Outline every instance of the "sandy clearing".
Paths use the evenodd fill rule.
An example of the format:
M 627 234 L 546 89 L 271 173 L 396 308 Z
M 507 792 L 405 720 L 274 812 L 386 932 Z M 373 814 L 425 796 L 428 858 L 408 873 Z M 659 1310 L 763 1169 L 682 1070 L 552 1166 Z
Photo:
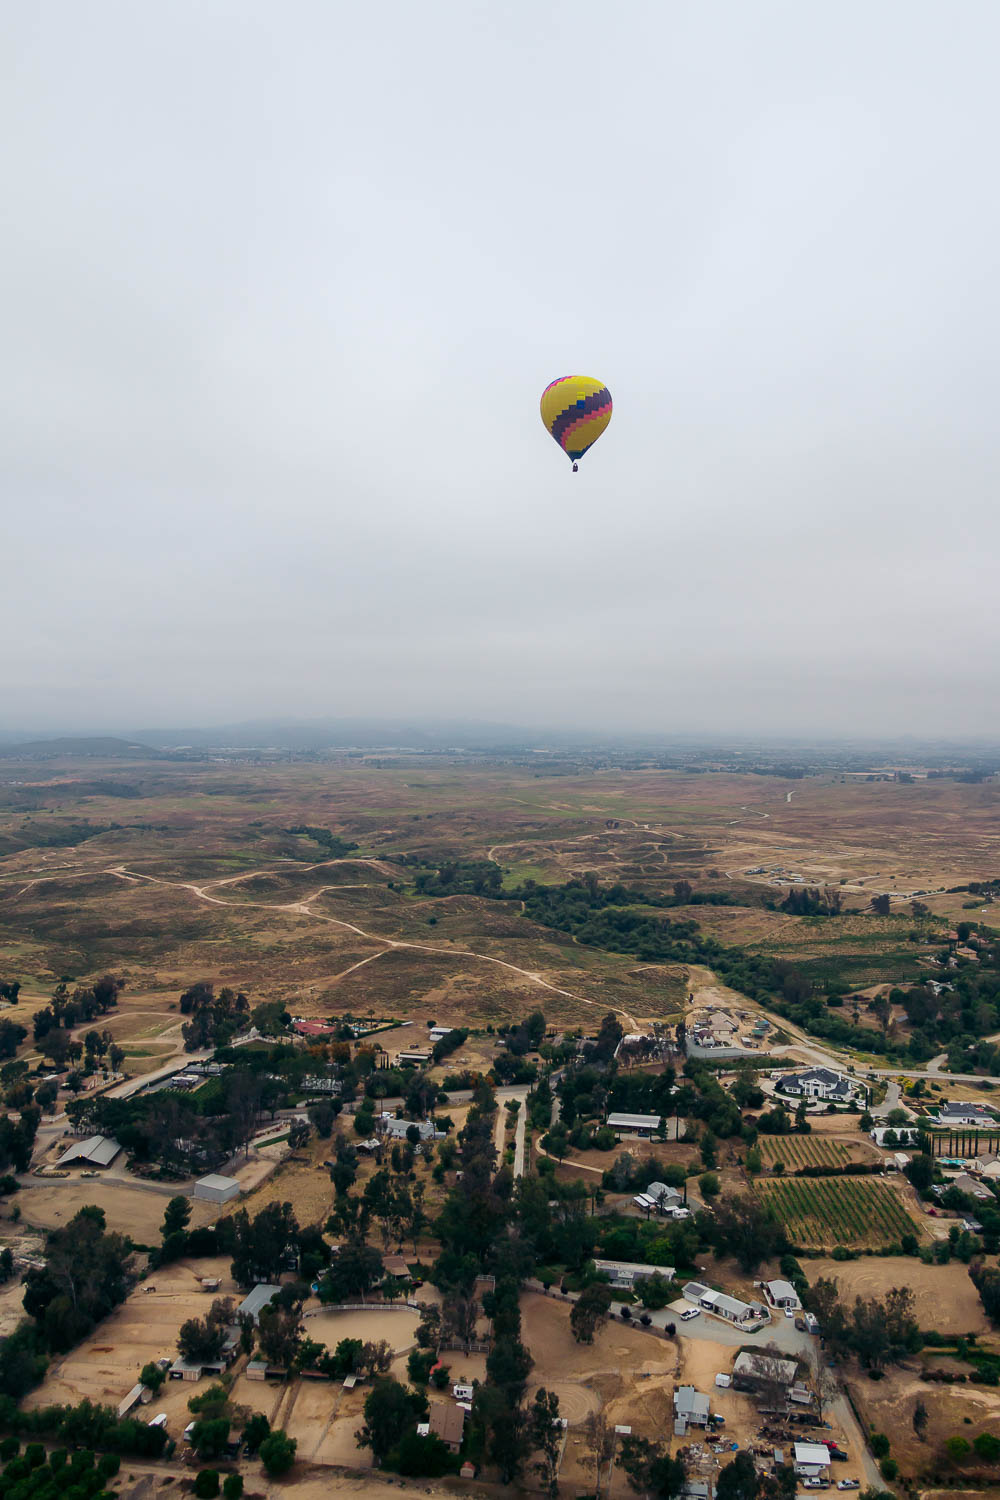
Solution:
M 988 1331 L 989 1325 L 966 1267 L 957 1261 L 944 1266 L 929 1266 L 911 1257 L 864 1257 L 854 1261 L 839 1262 L 831 1259 L 813 1259 L 803 1263 L 807 1278 L 813 1283 L 820 1277 L 837 1278 L 842 1294 L 852 1299 L 856 1296 L 883 1296 L 891 1287 L 910 1287 L 915 1294 L 916 1316 L 921 1328 L 960 1333 L 982 1333 Z
M 128 1183 L 114 1184 L 94 1179 L 64 1179 L 44 1186 L 41 1178 L 37 1187 L 33 1181 L 18 1193 L 18 1202 L 25 1222 L 46 1229 L 64 1227 L 84 1205 L 96 1205 L 104 1211 L 109 1229 L 128 1234 L 139 1244 L 159 1243 L 160 1229 L 169 1197 Z M 215 1221 L 219 1210 L 213 1205 L 192 1200 L 190 1227 L 194 1228 Z
M 374 1308 L 370 1311 L 349 1311 L 339 1312 L 325 1309 L 308 1315 L 304 1323 L 309 1337 L 325 1344 L 332 1350 L 341 1339 L 352 1338 L 375 1342 L 387 1340 L 398 1354 L 414 1343 L 415 1330 L 419 1321 L 419 1314 L 411 1309 L 400 1307 L 395 1311 L 384 1308 Z

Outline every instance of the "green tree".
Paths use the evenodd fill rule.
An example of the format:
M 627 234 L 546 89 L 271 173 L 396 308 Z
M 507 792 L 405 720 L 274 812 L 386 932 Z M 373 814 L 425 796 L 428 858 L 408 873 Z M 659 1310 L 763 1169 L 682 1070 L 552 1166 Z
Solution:
M 425 1398 L 409 1390 L 389 1375 L 376 1380 L 364 1404 L 364 1426 L 355 1434 L 358 1447 L 370 1447 L 377 1464 L 381 1464 L 411 1426 L 425 1415 L 428 1408 Z
M 290 1438 L 282 1429 L 274 1429 L 260 1444 L 259 1453 L 262 1463 L 268 1474 L 274 1477 L 287 1473 L 294 1462 L 298 1440 Z
M 948 1438 L 945 1443 L 945 1448 L 950 1459 L 954 1463 L 960 1463 L 967 1457 L 971 1450 L 971 1445 L 962 1435 L 955 1435 Z
M 913 1430 L 921 1441 L 925 1441 L 926 1430 L 928 1423 L 928 1412 L 923 1400 L 918 1398 L 913 1411 L 912 1420 Z
M 240 1500 L 244 1490 L 244 1481 L 242 1475 L 235 1473 L 229 1473 L 223 1482 L 222 1493 L 225 1500 Z
M 633 1488 L 658 1500 L 675 1500 L 680 1494 L 686 1480 L 686 1468 L 682 1457 L 671 1457 L 662 1444 L 636 1436 L 625 1436 L 621 1445 L 621 1463 Z
M 211 1469 L 203 1469 L 196 1475 L 194 1484 L 193 1493 L 200 1500 L 210 1500 L 220 1494 L 220 1481 L 218 1471 Z
M 783 1228 L 768 1205 L 755 1195 L 725 1195 L 717 1200 L 712 1221 L 707 1227 L 707 1231 L 717 1248 L 735 1256 L 742 1270 L 752 1272 L 763 1262 L 784 1251 L 787 1241 Z
M 716 1500 L 757 1500 L 760 1486 L 760 1482 L 752 1456 L 748 1450 L 741 1450 L 730 1462 L 722 1467 L 716 1482 Z
M 704 1199 L 710 1200 L 718 1196 L 720 1189 L 720 1181 L 717 1173 L 708 1171 L 699 1176 L 699 1188 Z
M 166 1372 L 151 1360 L 141 1369 L 139 1378 L 141 1383 L 146 1386 L 153 1392 L 154 1396 L 158 1393 L 166 1378 Z
M 607 1321 L 612 1300 L 610 1290 L 605 1283 L 595 1282 L 584 1288 L 571 1308 L 570 1321 L 574 1337 L 577 1342 L 592 1344 L 595 1334 Z
M 179 1195 L 170 1199 L 165 1210 L 161 1231 L 161 1236 L 164 1241 L 174 1235 L 184 1231 L 187 1227 L 191 1216 L 191 1206 L 187 1198 Z
M 559 1492 L 558 1471 L 562 1442 L 562 1428 L 559 1412 L 559 1401 L 557 1393 L 539 1387 L 529 1414 L 529 1428 L 531 1444 L 539 1456 L 533 1466 L 540 1478 L 544 1492 L 553 1500 L 557 1500 Z

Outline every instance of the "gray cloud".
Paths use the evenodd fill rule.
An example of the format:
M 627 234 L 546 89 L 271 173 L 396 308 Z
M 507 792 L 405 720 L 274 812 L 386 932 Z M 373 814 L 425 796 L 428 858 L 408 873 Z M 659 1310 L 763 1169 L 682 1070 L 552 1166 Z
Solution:
M 1000 17 L 990 3 L 711 4 L 477 3 L 131 5 L 87 5 L 39 4 L 10 17 L 0 90 L 6 232 L 0 241 L 4 630 L 0 662 L 7 725 L 165 723 L 268 714 L 460 713 L 535 722 L 670 729 L 997 732 L 998 357 L 995 59 Z M 574 477 L 537 418 L 541 387 L 572 369 L 604 378 L 616 399 L 612 427 Z

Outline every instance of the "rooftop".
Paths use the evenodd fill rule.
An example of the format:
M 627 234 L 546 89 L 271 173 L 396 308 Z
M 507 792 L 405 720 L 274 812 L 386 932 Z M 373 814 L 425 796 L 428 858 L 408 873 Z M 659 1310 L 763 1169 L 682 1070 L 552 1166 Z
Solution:
M 86 1160 L 96 1166 L 108 1166 L 123 1148 L 116 1140 L 100 1135 L 93 1135 L 85 1140 L 74 1144 L 63 1155 L 58 1162 L 60 1166 L 79 1160 Z
M 271 1301 L 280 1291 L 280 1286 L 260 1283 L 256 1285 L 249 1293 L 237 1309 L 237 1317 L 246 1314 L 251 1315 L 257 1322 L 262 1308 L 268 1305 Z
M 658 1115 L 644 1115 L 624 1113 L 610 1113 L 607 1118 L 607 1124 L 613 1127 L 655 1130 L 659 1128 L 662 1116 Z

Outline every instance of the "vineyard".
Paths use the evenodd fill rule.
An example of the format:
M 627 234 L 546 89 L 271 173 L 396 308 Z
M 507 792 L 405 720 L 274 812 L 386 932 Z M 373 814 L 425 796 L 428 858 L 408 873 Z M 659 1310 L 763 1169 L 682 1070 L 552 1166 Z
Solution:
M 919 1234 L 919 1229 L 907 1211 L 899 1195 L 887 1183 L 869 1178 L 836 1177 L 827 1178 L 771 1180 L 757 1184 L 757 1190 L 774 1211 L 793 1243 L 804 1248 L 853 1247 L 878 1247 L 899 1242 L 905 1234 Z
M 842 1141 L 823 1136 L 807 1135 L 787 1135 L 778 1137 L 759 1137 L 758 1144 L 764 1162 L 768 1167 L 780 1160 L 790 1172 L 803 1167 L 836 1167 L 843 1166 L 856 1159 L 852 1146 Z

